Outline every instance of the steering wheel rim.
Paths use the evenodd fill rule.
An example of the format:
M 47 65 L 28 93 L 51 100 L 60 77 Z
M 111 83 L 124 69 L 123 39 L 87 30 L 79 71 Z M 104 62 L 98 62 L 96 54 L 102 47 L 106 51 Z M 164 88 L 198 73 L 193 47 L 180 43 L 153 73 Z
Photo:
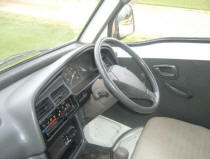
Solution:
M 101 39 L 97 41 L 94 50 L 94 56 L 96 65 L 103 79 L 105 84 L 111 93 L 118 99 L 127 107 L 132 110 L 138 113 L 145 114 L 153 113 L 156 109 L 158 107 L 160 96 L 159 89 L 155 78 L 153 74 L 147 65 L 142 58 L 137 55 L 133 50 L 129 48 L 129 46 L 123 43 L 116 39 L 107 37 Z M 109 44 L 113 46 L 119 47 L 128 53 L 135 61 L 147 76 L 151 85 L 153 90 L 152 95 L 154 97 L 152 106 L 148 107 L 146 107 L 136 103 L 133 101 L 123 93 L 120 89 L 110 77 L 102 59 L 101 52 L 101 48 L 104 43 Z

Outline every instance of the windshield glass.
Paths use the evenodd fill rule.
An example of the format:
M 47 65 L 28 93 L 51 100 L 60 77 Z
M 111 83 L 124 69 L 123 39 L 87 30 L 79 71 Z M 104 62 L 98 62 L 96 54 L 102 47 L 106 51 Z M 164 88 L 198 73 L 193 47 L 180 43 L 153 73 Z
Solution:
M 10 1 L 6 0 L 1 0 L 0 3 L 0 71 L 11 66 L 16 64 L 47 51 L 52 48 L 66 43 L 76 38 L 86 23 L 89 17 L 98 4 L 99 0 L 14 0 Z

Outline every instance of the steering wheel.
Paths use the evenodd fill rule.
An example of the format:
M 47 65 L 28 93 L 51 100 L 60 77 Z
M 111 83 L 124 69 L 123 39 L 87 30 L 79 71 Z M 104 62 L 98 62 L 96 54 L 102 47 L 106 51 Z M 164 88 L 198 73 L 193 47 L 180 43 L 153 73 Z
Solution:
M 94 56 L 96 65 L 103 79 L 106 86 L 112 94 L 128 108 L 138 113 L 144 114 L 148 114 L 154 112 L 158 106 L 160 97 L 159 89 L 155 78 L 153 74 L 147 65 L 142 58 L 141 58 L 127 45 L 114 38 L 107 38 L 107 37 L 101 39 L 97 41 L 94 49 Z M 146 86 L 136 75 L 126 68 L 118 65 L 114 65 L 109 68 L 106 67 L 102 59 L 101 52 L 102 45 L 106 43 L 122 49 L 128 53 L 134 60 L 143 71 L 146 75 L 148 78 L 152 88 L 152 91 L 147 88 Z M 138 104 L 132 100 L 130 99 L 141 99 L 150 101 L 153 104 L 150 106 L 146 106 Z

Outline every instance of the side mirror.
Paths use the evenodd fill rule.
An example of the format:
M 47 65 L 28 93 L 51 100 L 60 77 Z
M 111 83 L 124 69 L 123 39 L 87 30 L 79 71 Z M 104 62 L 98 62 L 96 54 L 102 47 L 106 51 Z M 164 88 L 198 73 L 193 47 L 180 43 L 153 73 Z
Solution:
M 113 31 L 112 35 L 113 37 L 118 39 L 121 40 L 128 36 L 128 35 L 132 35 L 130 34 L 134 33 L 135 29 L 134 18 L 133 10 L 131 6 L 132 5 L 128 5 L 124 6 L 117 16 L 114 21 L 113 27 Z

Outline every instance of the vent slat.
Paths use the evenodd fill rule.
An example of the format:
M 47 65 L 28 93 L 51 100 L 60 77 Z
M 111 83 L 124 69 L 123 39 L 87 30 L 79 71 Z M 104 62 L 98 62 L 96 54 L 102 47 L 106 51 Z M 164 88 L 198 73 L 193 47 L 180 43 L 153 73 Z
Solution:
M 51 99 L 47 98 L 45 99 L 38 104 L 35 108 L 38 119 L 39 120 L 46 114 L 48 113 L 51 108 L 52 110 L 53 105 L 50 100 Z
M 68 89 L 63 85 L 61 86 L 51 94 L 51 96 L 53 100 L 56 104 L 59 104 L 66 96 L 67 98 L 67 96 L 69 93 Z

